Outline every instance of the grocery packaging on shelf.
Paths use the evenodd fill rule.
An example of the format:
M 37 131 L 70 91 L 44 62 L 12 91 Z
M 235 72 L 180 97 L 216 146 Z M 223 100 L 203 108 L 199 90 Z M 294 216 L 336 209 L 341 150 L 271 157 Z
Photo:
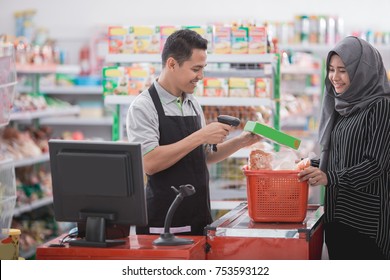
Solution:
M 112 54 L 118 54 L 122 53 L 126 54 L 130 53 L 134 53 L 134 34 L 130 31 L 130 27 L 120 26 L 110 26 L 108 29 L 108 43 L 109 53 Z
M 248 35 L 249 32 L 248 27 L 240 26 L 233 26 L 232 29 L 232 54 L 247 54 L 248 52 L 248 42 L 249 38 Z
M 103 68 L 103 95 L 137 95 L 149 86 L 153 80 L 154 68 L 151 64 L 140 65 L 136 65 L 131 66 L 119 66 L 107 67 Z
M 162 51 L 166 41 L 169 36 L 176 31 L 180 29 L 180 27 L 176 26 L 160 26 L 160 51 Z
M 272 80 L 269 78 L 255 78 L 255 97 L 266 98 L 271 98 L 272 94 L 271 88 L 272 86 Z
M 227 54 L 231 53 L 231 28 L 230 26 L 220 25 L 216 25 L 214 26 L 213 35 L 214 33 L 213 40 L 213 53 L 218 54 Z
M 258 54 L 267 53 L 267 32 L 265 27 L 263 26 L 249 26 L 248 53 L 251 54 Z
M 254 97 L 255 93 L 255 79 L 253 78 L 244 78 L 230 77 L 229 80 L 229 96 L 232 97 Z
M 213 51 L 213 27 L 208 25 L 186 25 L 181 27 L 184 29 L 189 29 L 194 31 L 201 35 L 201 36 L 209 42 L 207 51 L 208 53 L 212 53 Z
M 110 54 L 125 54 L 140 53 L 144 54 L 151 53 L 159 53 L 161 49 L 160 26 L 110 26 L 108 29 L 108 46 Z
M 221 78 L 205 77 L 203 80 L 203 85 L 204 91 L 203 96 L 218 97 L 224 97 L 228 96 L 229 88 L 228 83 L 228 79 L 226 78 Z
M 160 51 L 160 28 L 157 26 L 135 26 L 133 27 L 134 39 L 134 52 L 137 53 L 159 53 Z

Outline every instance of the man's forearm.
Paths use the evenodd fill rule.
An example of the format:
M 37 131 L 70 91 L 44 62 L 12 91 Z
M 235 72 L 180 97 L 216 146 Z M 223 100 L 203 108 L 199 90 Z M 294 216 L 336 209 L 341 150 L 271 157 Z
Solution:
M 170 167 L 176 163 L 197 147 L 203 144 L 203 140 L 200 133 L 193 133 L 187 137 L 177 142 L 172 144 L 159 146 L 144 156 L 144 169 L 146 174 L 151 175 L 166 169 Z
M 207 157 L 207 163 L 209 164 L 216 163 L 222 160 L 223 160 L 235 152 L 242 148 L 241 142 L 239 138 L 237 137 L 236 137 L 217 145 L 217 152 L 210 152 Z

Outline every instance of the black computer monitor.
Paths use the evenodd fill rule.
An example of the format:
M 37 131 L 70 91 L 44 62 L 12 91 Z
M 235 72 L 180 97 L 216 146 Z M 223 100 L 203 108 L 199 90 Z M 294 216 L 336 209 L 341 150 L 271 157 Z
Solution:
M 57 221 L 76 222 L 80 225 L 85 225 L 85 238 L 72 241 L 68 244 L 75 246 L 102 247 L 114 246 L 125 242 L 121 239 L 107 240 L 107 233 L 114 228 L 124 224 L 129 233 L 130 225 L 139 226 L 147 226 L 147 213 L 145 195 L 143 166 L 141 144 L 106 141 L 96 142 L 90 141 L 49 140 L 50 161 L 53 189 L 53 198 L 55 217 Z

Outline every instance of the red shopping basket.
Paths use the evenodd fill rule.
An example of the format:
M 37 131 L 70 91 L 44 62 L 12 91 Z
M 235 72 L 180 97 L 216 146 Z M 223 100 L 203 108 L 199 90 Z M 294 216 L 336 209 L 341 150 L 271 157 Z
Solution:
M 243 171 L 247 179 L 247 191 L 248 209 L 249 217 L 256 222 L 293 222 L 300 223 L 305 219 L 307 210 L 308 194 L 308 186 L 307 182 L 298 182 L 298 170 L 249 170 L 245 166 Z

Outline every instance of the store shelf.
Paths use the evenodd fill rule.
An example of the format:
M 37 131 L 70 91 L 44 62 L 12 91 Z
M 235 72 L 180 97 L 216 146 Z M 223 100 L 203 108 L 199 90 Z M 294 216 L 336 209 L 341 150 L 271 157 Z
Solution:
M 223 106 L 239 106 L 271 106 L 274 101 L 268 98 L 248 97 L 207 97 L 195 96 L 200 105 L 205 106 Z M 132 101 L 137 97 L 135 96 L 123 96 L 107 95 L 104 100 L 105 105 L 130 105 Z
M 83 95 L 101 95 L 102 93 L 102 87 L 100 86 L 42 86 L 41 88 L 40 86 L 40 91 L 45 94 L 56 95 L 54 94 L 64 95 L 62 94 Z M 17 91 L 19 92 L 26 93 L 34 91 L 32 86 L 17 86 Z
M 102 93 L 102 87 L 100 86 L 43 86 L 39 88 L 42 93 L 44 93 L 53 95 L 56 94 L 70 94 L 97 95 L 101 95 Z
M 49 205 L 53 203 L 53 197 L 44 197 L 46 198 L 39 199 L 28 204 L 21 205 L 15 208 L 14 211 L 14 217 L 20 216 L 21 214 L 32 211 L 41 207 L 43 207 Z
M 206 77 L 213 77 L 224 78 L 237 77 L 248 78 L 267 77 L 271 77 L 272 72 L 263 70 L 264 69 L 231 69 L 225 70 L 221 69 L 218 69 L 214 70 L 205 70 L 204 75 Z
M 207 59 L 207 63 L 251 63 L 251 64 L 255 63 L 259 64 L 268 63 L 273 63 L 275 59 L 275 54 L 208 54 Z M 109 63 L 161 63 L 161 54 L 110 54 L 106 56 L 106 62 Z
M 33 88 L 32 86 L 20 85 L 19 85 L 16 87 L 16 91 L 20 93 L 27 93 L 32 92 Z
M 326 54 L 332 49 L 334 45 L 332 44 L 299 44 L 285 45 L 281 44 L 283 45 L 279 45 L 279 49 L 282 50 L 302 51 L 309 52 L 317 54 Z M 387 45 L 375 44 L 374 47 L 378 49 L 381 52 L 390 51 L 390 45 Z
M 79 106 L 69 106 L 71 107 L 61 108 L 50 108 L 43 110 L 28 112 L 17 112 L 11 113 L 10 119 L 11 121 L 20 120 L 31 120 L 39 118 L 54 116 L 67 115 L 77 114 L 81 111 Z
M 196 97 L 200 105 L 205 106 L 262 106 L 260 105 L 270 106 L 274 103 L 273 102 L 272 100 L 267 98 L 247 97 Z
M 313 86 L 309 86 L 302 89 L 286 88 L 281 88 L 282 94 L 304 95 L 309 96 L 315 95 L 319 95 L 321 94 L 321 90 L 320 87 Z
M 107 105 L 129 105 L 133 102 L 136 97 L 135 95 L 108 95 L 104 97 L 104 104 Z
M 321 69 L 317 68 L 314 68 L 310 65 L 306 66 L 298 65 L 282 65 L 281 68 L 281 74 L 288 74 L 307 75 L 312 75 L 316 74 L 320 75 L 321 73 Z
M 20 74 L 50 74 L 54 73 L 71 74 L 79 74 L 81 69 L 82 68 L 78 65 L 58 65 L 54 64 L 46 65 L 37 65 L 27 64 L 23 65 L 17 64 L 16 67 L 16 71 Z
M 40 120 L 40 124 L 43 125 L 75 125 L 80 126 L 78 125 L 97 126 L 110 126 L 114 123 L 112 117 L 101 117 L 97 118 L 89 117 L 90 118 L 84 117 L 79 117 L 75 116 L 73 117 L 53 117 L 42 119 Z
M 106 63 L 161 63 L 162 59 L 160 54 L 108 54 L 105 59 Z
M 39 163 L 46 162 L 50 160 L 49 153 L 47 153 L 37 156 L 28 158 L 20 159 L 14 161 L 14 166 L 15 168 L 20 167 L 27 166 Z
M 321 44 L 290 44 L 288 45 L 279 45 L 279 49 L 282 50 L 302 51 L 305 52 L 321 53 L 325 53 L 329 52 L 333 45 Z

